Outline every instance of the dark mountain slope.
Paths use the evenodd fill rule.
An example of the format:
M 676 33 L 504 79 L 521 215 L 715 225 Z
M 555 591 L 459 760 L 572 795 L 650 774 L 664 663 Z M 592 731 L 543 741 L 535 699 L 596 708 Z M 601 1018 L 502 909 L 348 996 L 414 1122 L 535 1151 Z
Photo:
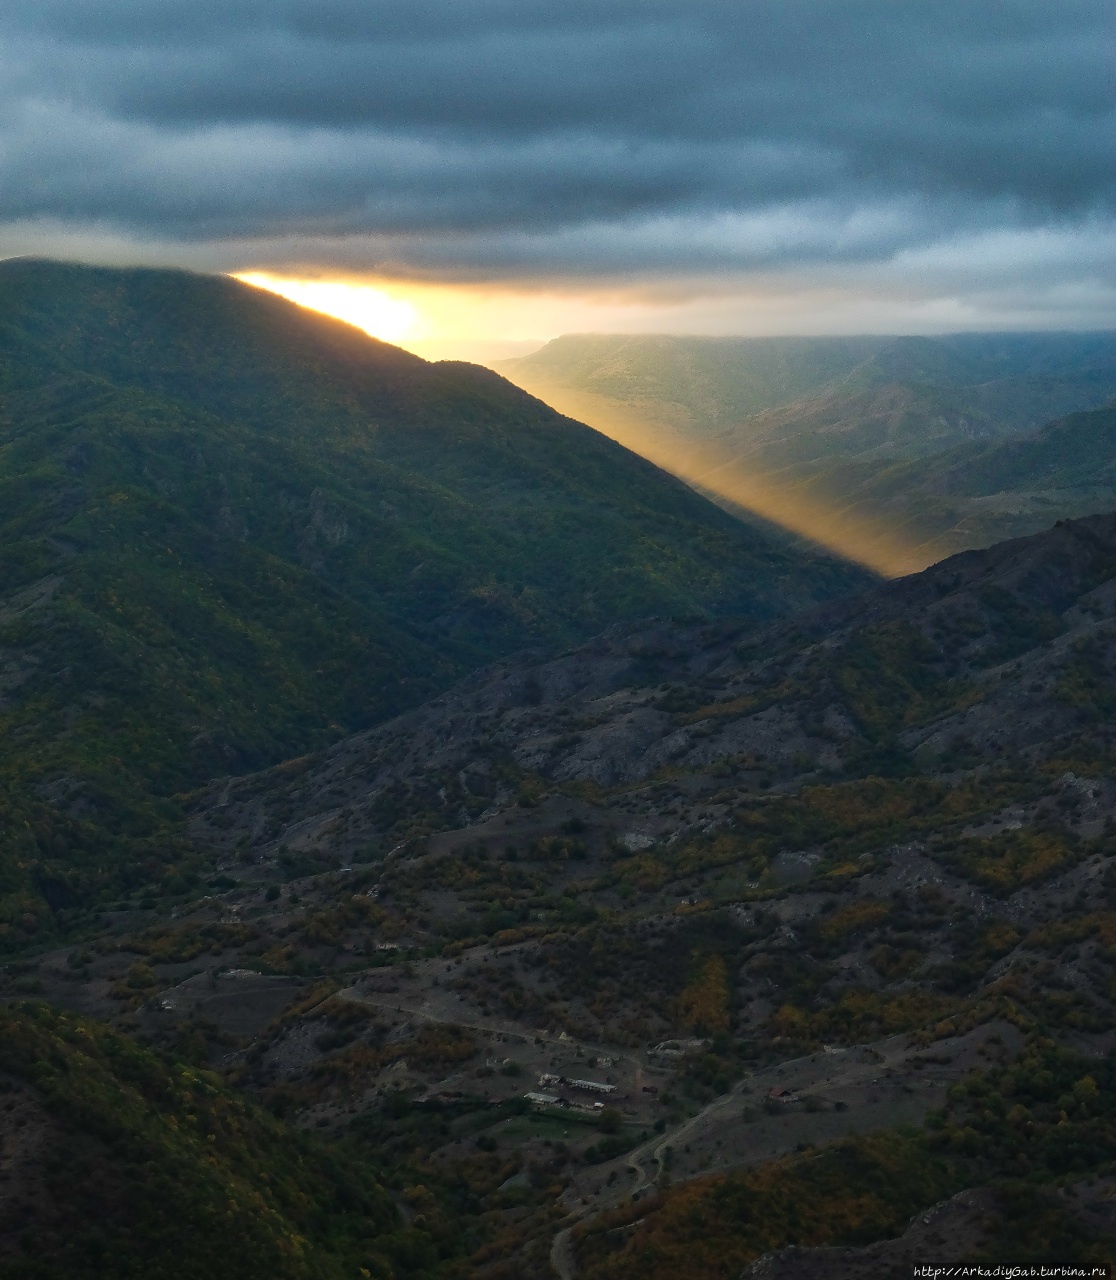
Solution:
M 1060 524 L 1040 535 L 957 556 L 918 575 L 757 628 L 729 620 L 625 622 L 562 654 L 528 653 L 500 661 L 396 719 L 269 770 L 203 787 L 190 801 L 198 857 L 220 859 L 214 895 L 176 907 L 132 903 L 104 917 L 94 946 L 58 949 L 0 971 L 0 993 L 29 992 L 123 1023 L 168 1047 L 187 1041 L 293 1123 L 392 1158 L 406 1180 L 455 1203 L 483 1229 L 471 1261 L 479 1275 L 547 1276 L 547 1255 L 590 1277 L 737 1276 L 762 1253 L 792 1244 L 858 1246 L 901 1233 L 910 1216 L 959 1191 L 1025 1178 L 1028 1195 L 982 1192 L 982 1228 L 957 1244 L 958 1261 L 1011 1243 L 1022 1260 L 1095 1257 L 1114 1234 L 1105 1181 L 1080 1197 L 1058 1189 L 1109 1176 L 1116 1127 L 1116 734 L 1116 514 Z
M 453 1241 L 436 1239 L 431 1230 L 409 1229 L 367 1163 L 296 1134 L 233 1093 L 216 1075 L 166 1060 L 100 1025 L 36 1006 L 0 1010 L 4 1175 L 0 1189 L 0 1274 L 7 1280 L 172 1276 L 190 1280 L 264 1280 L 326 1280 L 364 1274 L 399 1276 L 424 1275 L 441 1252 L 453 1252 Z
M 984 1236 L 961 1243 L 958 1258 L 1003 1244 L 1032 1217 L 1017 1260 L 1053 1259 L 1066 1240 L 1100 1250 L 1055 1188 L 1102 1174 L 1112 1159 L 1116 963 L 1116 516 L 1108 514 L 959 556 L 861 596 L 750 632 L 728 622 L 623 624 L 565 655 L 505 660 L 397 720 L 339 743 L 323 755 L 207 790 L 196 799 L 194 838 L 223 848 L 225 872 L 241 881 L 220 907 L 157 925 L 120 944 L 153 957 L 149 991 L 183 1003 L 199 990 L 172 962 L 217 935 L 217 919 L 250 921 L 255 936 L 236 950 L 229 930 L 221 963 L 286 974 L 329 972 L 348 998 L 402 1028 L 448 1023 L 475 1037 L 475 1078 L 508 1100 L 533 1087 L 568 1104 L 564 1113 L 536 1096 L 538 1128 L 491 1125 L 491 1141 L 512 1152 L 561 1116 L 569 1189 L 552 1193 L 576 1225 L 554 1247 L 593 1277 L 737 1275 L 761 1253 L 793 1243 L 858 1245 L 900 1233 L 913 1212 L 961 1189 L 1026 1178 L 1030 1208 L 989 1197 Z M 402 1079 L 433 1105 L 463 1088 L 462 1078 L 414 1064 L 384 1067 L 376 1034 L 306 1061 L 321 1024 L 310 1017 L 268 1042 L 250 1076 L 310 1119 L 351 1098 L 374 1125 L 391 1126 L 374 1092 Z M 614 1142 L 585 1120 L 584 1079 L 615 1086 Z M 505 1054 L 523 1074 L 501 1075 Z
M 911 752 L 933 773 L 960 751 L 992 763 L 1025 750 L 1047 756 L 1083 725 L 1101 728 L 1110 703 L 1108 660 L 1116 586 L 1116 515 L 1065 523 L 1045 534 L 959 555 L 917 575 L 750 635 L 728 621 L 696 628 L 657 622 L 617 627 L 588 645 L 552 659 L 529 657 L 483 671 L 419 710 L 334 746 L 317 766 L 263 774 L 220 789 L 220 807 L 205 806 L 198 831 L 230 848 L 249 830 L 253 847 L 270 856 L 280 845 L 333 848 L 349 858 L 371 838 L 400 839 L 426 805 L 426 822 L 467 822 L 474 799 L 513 801 L 524 776 L 551 786 L 631 787 L 678 770 L 704 771 L 725 760 L 763 759 L 768 782 L 916 771 Z M 416 810 L 394 798 L 413 794 Z M 333 823 L 346 812 L 343 838 Z
M 531 643 L 570 643 L 617 619 L 656 612 L 771 616 L 864 583 L 855 567 L 797 551 L 733 519 L 648 463 L 476 366 L 428 363 L 234 280 L 171 272 L 102 270 L 33 261 L 0 263 L 0 783 L 9 897 L 0 920 L 14 930 L 45 925 L 44 899 L 61 908 L 89 901 L 96 884 L 113 894 L 186 885 L 191 877 L 164 825 L 174 814 L 160 799 L 210 778 L 294 755 L 420 701 L 479 663 Z

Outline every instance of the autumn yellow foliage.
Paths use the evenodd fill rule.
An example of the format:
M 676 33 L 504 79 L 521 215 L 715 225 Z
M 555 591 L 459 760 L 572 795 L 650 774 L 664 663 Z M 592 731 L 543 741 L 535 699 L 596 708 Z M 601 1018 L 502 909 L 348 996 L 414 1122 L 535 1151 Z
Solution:
M 729 1009 L 729 998 L 730 994 L 727 969 L 724 959 L 719 955 L 712 955 L 705 959 L 693 981 L 684 989 L 678 1000 L 679 1016 L 682 1023 L 689 1029 L 707 1034 L 728 1029 L 730 1024 Z
M 1074 859 L 1076 850 L 1061 831 L 1016 831 L 1000 836 L 966 842 L 967 848 L 961 858 L 973 878 L 995 889 L 1010 892 L 1022 886 L 1039 882 Z
M 881 901 L 866 900 L 853 903 L 827 917 L 818 928 L 820 934 L 827 942 L 870 927 L 882 921 L 890 912 L 889 904 Z
M 846 990 L 834 1005 L 812 1012 L 788 1003 L 783 1005 L 772 1018 L 771 1028 L 774 1034 L 793 1039 L 816 1040 L 841 1040 L 852 1043 L 880 1035 L 912 1030 L 937 1021 L 956 1008 L 958 1001 L 931 991 L 915 989 L 888 995 L 860 988 Z
M 785 1159 L 725 1177 L 694 1180 L 666 1194 L 656 1203 L 643 1202 L 598 1220 L 579 1242 L 585 1280 L 735 1280 L 746 1266 L 762 1254 L 790 1243 L 817 1246 L 874 1239 L 902 1231 L 912 1212 L 935 1201 L 948 1187 L 947 1170 L 925 1159 L 916 1142 L 893 1134 L 849 1140 L 808 1159 Z M 624 1215 L 636 1227 L 620 1250 L 606 1253 L 606 1231 L 626 1225 Z

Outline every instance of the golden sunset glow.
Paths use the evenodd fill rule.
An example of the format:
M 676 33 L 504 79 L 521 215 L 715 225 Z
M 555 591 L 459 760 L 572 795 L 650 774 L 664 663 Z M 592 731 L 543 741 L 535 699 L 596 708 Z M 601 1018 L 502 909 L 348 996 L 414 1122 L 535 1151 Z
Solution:
M 399 343 L 419 330 L 420 323 L 417 311 L 412 302 L 366 284 L 327 280 L 284 278 L 257 271 L 236 275 L 242 282 L 274 292 L 300 305 L 345 321 L 384 341 Z
M 500 362 L 535 349 L 562 332 L 653 331 L 659 318 L 665 331 L 685 318 L 686 300 L 670 302 L 624 291 L 585 293 L 388 280 L 295 278 L 256 271 L 236 274 L 238 280 L 276 293 L 300 305 L 336 317 L 428 359 L 463 359 L 489 364 L 561 412 L 585 422 L 676 475 L 724 506 L 750 511 L 887 575 L 917 571 L 936 557 L 933 549 L 855 511 L 841 510 L 804 488 L 780 487 L 772 478 L 753 475 L 715 441 L 680 440 L 668 410 L 662 406 L 623 407 L 606 397 L 556 384 Z M 758 312 L 762 299 L 753 300 Z
M 940 557 L 941 551 L 887 522 L 833 503 L 804 484 L 781 484 L 776 477 L 751 472 L 720 439 L 681 439 L 669 406 L 647 403 L 637 410 L 591 392 L 573 389 L 519 370 L 505 371 L 518 385 L 565 414 L 591 426 L 682 479 L 729 510 L 750 512 L 890 577 L 916 572 Z
M 565 333 L 641 333 L 762 332 L 772 319 L 772 303 L 762 293 L 748 299 L 743 321 L 739 298 L 730 316 L 709 311 L 708 298 L 678 294 L 660 295 L 641 287 L 554 288 L 537 285 L 446 283 L 363 276 L 299 277 L 255 269 L 234 273 L 240 281 L 275 292 L 298 304 L 351 323 L 372 335 L 430 359 L 461 359 L 487 363 L 522 355 Z
M 428 359 L 464 359 L 484 363 L 524 354 L 563 332 L 609 330 L 646 320 L 646 307 L 629 300 L 532 289 L 430 283 L 361 278 L 301 278 L 262 271 L 236 272 L 238 280 L 276 293 L 300 305 L 351 323 L 377 338 L 398 345 Z

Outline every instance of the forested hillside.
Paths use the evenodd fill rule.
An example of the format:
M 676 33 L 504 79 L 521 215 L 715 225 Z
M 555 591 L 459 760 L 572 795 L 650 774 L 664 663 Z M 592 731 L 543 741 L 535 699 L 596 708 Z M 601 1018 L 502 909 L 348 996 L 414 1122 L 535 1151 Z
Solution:
M 101 1025 L 35 1004 L 0 1008 L 0 1136 L 4 1151 L 4 1184 L 0 1192 L 0 1274 L 11 1280 L 133 1278 L 172 1275 L 188 1280 L 235 1280 L 271 1276 L 286 1280 L 347 1280 L 354 1275 L 416 1277 L 429 1274 L 427 1265 L 460 1249 L 432 1219 L 415 1229 L 404 1220 L 374 1166 L 294 1132 L 229 1089 L 219 1076 L 184 1061 L 170 1061 Z
M 137 1275 L 160 1268 L 182 1232 L 185 1274 L 226 1258 L 245 1275 L 330 1276 L 355 1263 L 377 1278 L 732 1280 L 772 1250 L 840 1248 L 844 1276 L 864 1280 L 925 1254 L 930 1209 L 944 1262 L 1105 1261 L 1111 1253 L 1116 929 L 1116 627 L 1116 515 L 948 559 L 922 574 L 761 627 L 737 620 L 621 622 L 581 647 L 505 658 L 401 716 L 293 761 L 194 791 L 183 855 L 211 875 L 205 896 L 129 894 L 95 915 L 58 908 L 70 940 L 51 942 L 49 919 L 8 939 L 20 949 L 0 971 L 0 1000 L 36 997 L 70 1014 L 14 1010 L 3 1027 L 10 1100 L 4 1152 L 35 1215 L 0 1191 L 12 1277 L 80 1275 L 84 1257 L 124 1257 Z M 829 1254 L 778 1254 L 782 1280 L 812 1280 Z M 44 790 L 39 802 L 61 822 L 67 797 Z
M 15 259 L 0 265 L 0 699 L 4 927 L 19 935 L 101 895 L 180 893 L 198 883 L 199 866 L 176 837 L 176 808 L 166 799 L 205 780 L 292 756 L 421 701 L 480 663 L 531 644 L 567 645 L 616 620 L 654 613 L 771 616 L 863 585 L 867 576 L 847 564 L 800 551 L 728 516 L 668 475 L 477 366 L 427 363 L 344 325 L 228 279 L 177 272 L 103 270 Z
M 1111 1260 L 1116 913 L 1116 515 L 1072 521 L 886 583 L 740 523 L 623 449 L 471 365 L 430 365 L 239 285 L 181 274 L 96 272 L 17 262 L 3 269 L 3 505 L 0 1122 L 0 1275 L 19 1280 L 163 1275 L 411 1280 L 740 1280 L 740 1275 L 865 1280 L 916 1261 L 1101 1263 Z M 1034 475 L 1055 489 L 1107 476 L 1111 411 L 1089 409 L 1034 432 L 956 443 L 921 461 L 925 499 L 948 505 Z M 903 482 L 897 425 L 877 483 Z

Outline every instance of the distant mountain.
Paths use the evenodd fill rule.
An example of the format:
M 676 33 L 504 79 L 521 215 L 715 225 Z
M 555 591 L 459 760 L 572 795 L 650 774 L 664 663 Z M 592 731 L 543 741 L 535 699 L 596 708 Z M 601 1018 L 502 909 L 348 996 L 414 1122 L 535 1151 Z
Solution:
M 878 484 L 881 492 L 888 491 L 885 474 L 897 477 L 892 483 L 906 486 L 919 482 L 927 493 L 935 492 L 967 499 L 1024 489 L 1027 486 L 1052 492 L 1071 491 L 1091 486 L 1100 490 L 1116 485 L 1116 404 L 1064 416 L 1036 430 L 992 443 L 969 444 L 941 452 L 932 458 L 881 474 Z
M 1044 399 L 1034 411 L 1030 426 L 1075 408 L 1098 404 L 1116 394 L 1116 333 L 967 334 L 926 337 L 859 336 L 848 337 L 719 338 L 654 335 L 567 335 L 552 341 L 535 353 L 504 362 L 500 368 L 514 378 L 535 378 L 628 403 L 675 405 L 689 416 L 692 434 L 702 436 L 736 428 L 753 415 L 826 393 L 857 394 L 893 384 L 972 390 L 974 402 L 987 404 L 992 415 L 1015 410 L 1013 387 L 1021 380 L 1028 382 L 1027 397 Z
M 486 369 L 462 363 L 430 364 L 347 326 L 235 281 L 180 272 L 95 269 L 34 260 L 9 260 L 0 271 L 0 803 L 7 884 L 6 929 L 38 928 L 45 902 L 63 911 L 105 892 L 182 890 L 197 874 L 167 831 L 167 797 L 204 781 L 294 755 L 416 703 L 483 662 L 526 645 L 568 645 L 617 620 L 655 613 L 770 617 L 864 585 L 863 572 L 743 524 L 599 433 L 559 415 Z
M 538 352 L 499 366 L 509 377 L 558 406 L 582 416 L 731 507 L 751 510 L 892 573 L 920 568 L 945 554 L 1040 528 L 1052 518 L 1105 509 L 1094 492 L 1059 492 L 1024 516 L 1001 518 L 992 508 L 1020 508 L 1021 500 L 1005 497 L 975 522 L 927 500 L 918 489 L 919 468 L 901 465 L 977 442 L 990 443 L 1025 434 L 1074 411 L 1102 407 L 1116 392 L 1116 334 L 961 334 L 939 338 L 901 337 L 748 339 L 572 336 L 556 340 Z M 1017 489 L 1042 489 L 1037 479 L 1019 476 Z M 882 505 L 874 499 L 878 475 L 890 498 Z
M 514 379 L 534 377 L 627 403 L 675 405 L 688 416 L 692 434 L 705 434 L 734 425 L 743 417 L 804 397 L 847 376 L 878 353 L 890 340 L 873 337 L 820 339 L 804 338 L 771 338 L 757 339 L 624 335 L 568 335 L 555 339 L 533 354 L 505 362 L 499 367 Z
M 844 475 L 844 498 L 852 509 L 870 513 L 874 518 L 903 525 L 912 539 L 918 539 L 923 555 L 936 560 L 968 546 L 985 546 L 1004 535 L 1022 536 L 1058 517 L 1079 517 L 1116 505 L 1116 403 L 1100 409 L 1069 414 L 1032 431 L 996 441 L 979 441 L 954 446 L 934 455 L 858 471 L 850 467 Z

